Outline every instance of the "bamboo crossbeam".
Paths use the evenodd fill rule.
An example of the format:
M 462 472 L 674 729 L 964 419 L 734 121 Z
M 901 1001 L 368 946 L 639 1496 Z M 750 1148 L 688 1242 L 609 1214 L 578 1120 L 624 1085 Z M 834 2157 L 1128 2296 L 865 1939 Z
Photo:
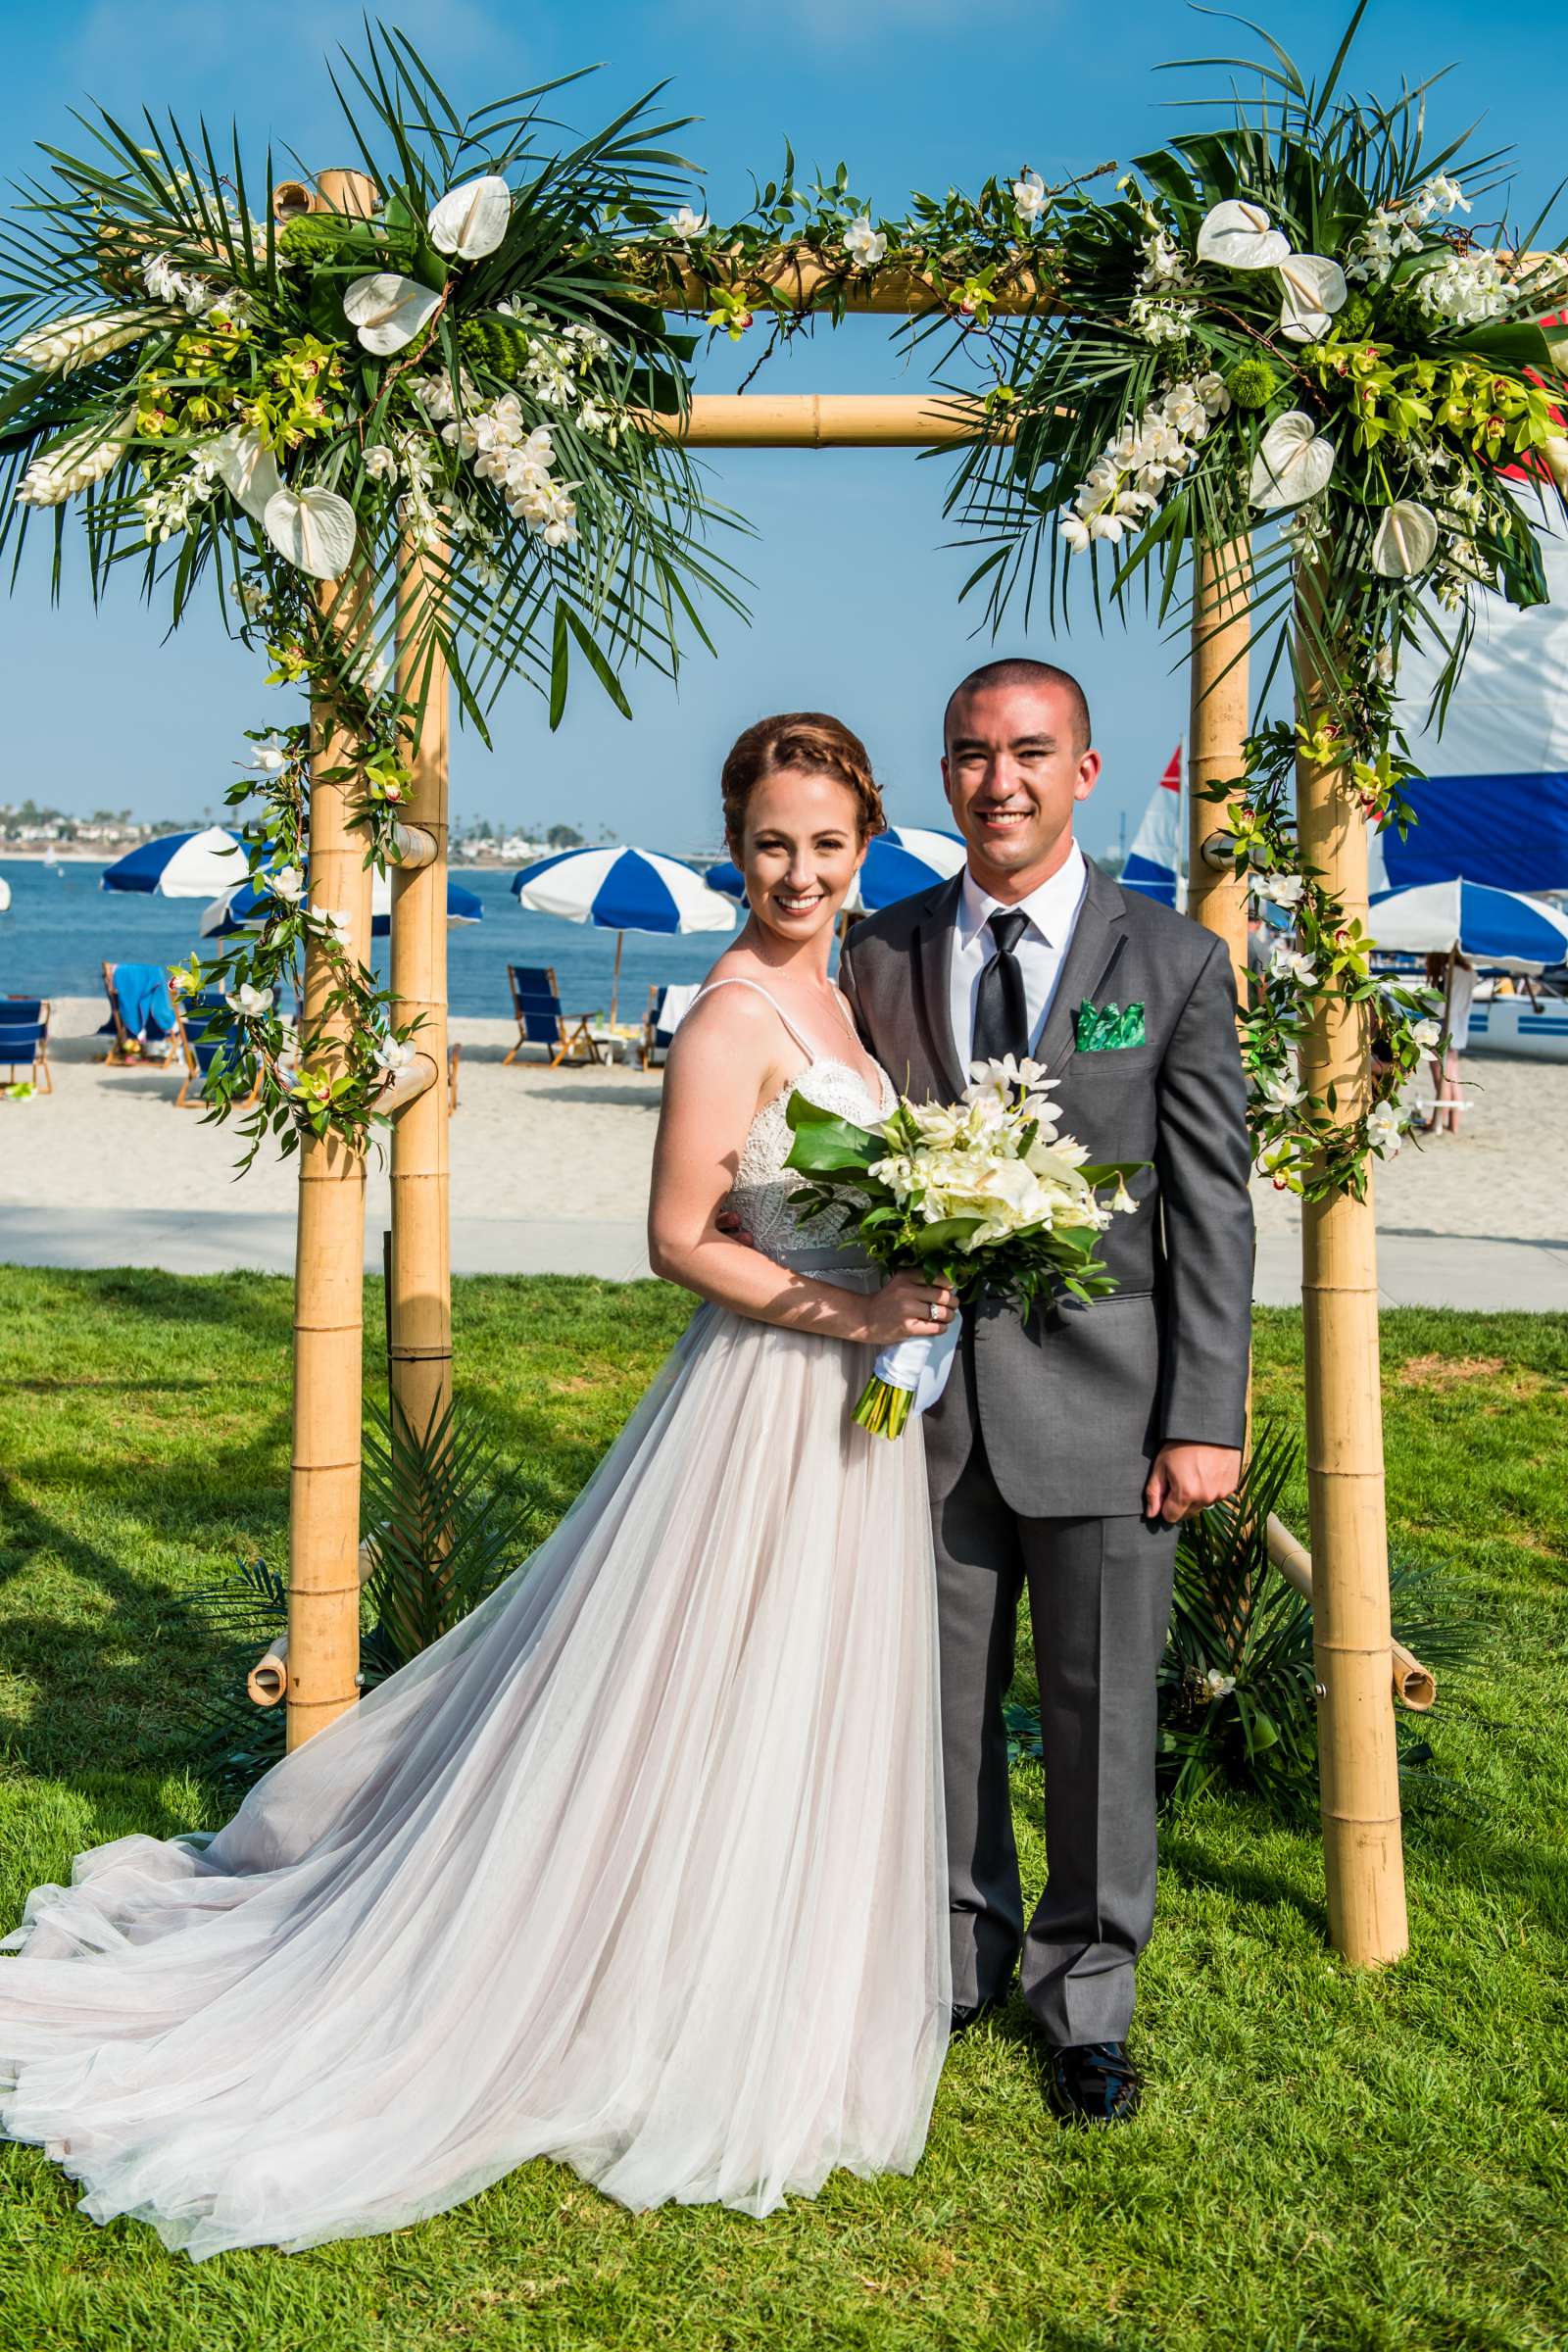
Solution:
M 1374 1209 L 1370 1176 L 1364 1200 L 1345 1191 L 1302 1204 L 1302 1288 L 1310 1555 L 1313 1561 L 1315 1672 L 1320 1689 L 1320 1785 L 1330 1939 L 1353 1965 L 1379 1965 L 1399 1957 L 1408 1944 L 1393 1692 Z M 1302 864 L 1320 874 L 1351 924 L 1367 920 L 1368 852 L 1366 815 L 1339 773 L 1301 757 L 1297 767 L 1298 828 Z M 1341 1117 L 1357 1115 L 1371 1098 L 1371 1006 L 1337 993 L 1315 1000 L 1302 1053 L 1303 1078 L 1313 1096 L 1334 1101 Z M 1316 652 L 1308 626 L 1316 576 L 1302 575 L 1298 668 L 1303 687 L 1298 718 L 1305 736 L 1315 724 Z
M 400 1069 L 389 1073 L 377 1096 L 377 1110 L 397 1120 L 435 1084 L 439 1074 L 438 1065 L 428 1053 L 420 1052 Z
M 1393 1690 L 1396 1701 L 1412 1712 L 1426 1712 L 1434 1706 L 1437 1694 L 1436 1676 L 1396 1640 L 1390 1642 Z M 1312 1560 L 1308 1550 L 1277 1515 L 1269 1515 L 1266 1531 L 1269 1556 L 1288 1582 L 1310 1602 L 1313 1598 Z
M 358 1691 L 358 1549 L 360 1509 L 365 1160 L 336 1135 L 302 1142 L 299 1157 L 288 1606 L 291 1668 L 287 1690 L 287 1744 L 291 1750 L 356 1702 Z M 358 835 L 351 828 L 357 738 L 341 726 L 327 693 L 313 699 L 309 868 L 311 904 L 347 914 L 346 950 L 351 958 L 368 962 L 370 937 L 370 877 Z M 325 1009 L 335 985 L 333 969 L 315 930 L 306 947 L 303 1034 L 313 1041 L 312 1061 L 331 1068 L 340 1056 L 349 1014 Z M 328 621 L 349 653 L 364 636 L 370 609 L 367 582 L 362 579 L 325 585 L 318 593 Z
M 959 276 L 946 278 L 939 270 L 883 271 L 846 277 L 842 266 L 829 266 L 808 245 L 797 243 L 775 249 L 760 263 L 749 267 L 737 253 L 733 266 L 700 278 L 667 245 L 647 253 L 630 246 L 622 254 L 629 274 L 666 309 L 706 314 L 712 309 L 714 285 L 728 291 L 754 292 L 765 288 L 782 297 L 791 308 L 803 312 L 836 301 L 849 315 L 920 316 L 946 311 L 959 318 L 951 293 Z M 1032 267 L 1016 264 L 998 272 L 992 284 L 990 308 L 1004 316 L 1027 316 L 1053 307 L 1043 283 Z
M 392 829 L 392 861 L 397 866 L 409 871 L 429 865 L 438 855 L 439 847 L 434 835 L 422 827 L 397 822 Z
M 689 446 L 747 448 L 893 448 L 956 446 L 979 439 L 1005 442 L 1013 436 L 1008 419 L 988 415 L 980 403 L 930 395 L 757 393 L 744 395 L 695 395 L 685 418 L 662 413 L 650 418 L 656 428 Z
M 450 1400 L 452 1369 L 449 1124 L 447 1063 L 449 687 L 447 669 L 434 636 L 432 599 L 441 593 L 441 563 L 406 539 L 399 552 L 398 687 L 411 706 L 422 705 L 422 722 L 411 756 L 413 787 L 401 823 L 430 843 L 429 858 L 393 866 L 390 975 L 397 1023 L 416 1022 L 417 1054 L 389 1093 L 396 1114 L 391 1143 L 391 1219 L 389 1350 L 391 1393 L 408 1428 L 421 1436 L 436 1425 Z

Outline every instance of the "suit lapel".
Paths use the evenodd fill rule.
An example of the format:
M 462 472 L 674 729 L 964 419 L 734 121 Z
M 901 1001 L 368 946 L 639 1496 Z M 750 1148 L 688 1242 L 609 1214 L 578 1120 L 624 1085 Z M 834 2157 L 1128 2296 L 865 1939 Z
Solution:
M 1047 1017 L 1037 1057 L 1054 1077 L 1076 1050 L 1076 1015 L 1082 1000 L 1100 998 L 1125 942 L 1125 902 L 1122 890 L 1090 860 L 1084 896 Z
M 933 1066 L 950 1090 L 950 1099 L 957 1099 L 967 1077 L 953 1032 L 950 1010 L 950 977 L 952 937 L 956 920 L 961 887 L 961 875 L 952 879 L 925 902 L 911 941 L 918 1003 L 917 1008 Z

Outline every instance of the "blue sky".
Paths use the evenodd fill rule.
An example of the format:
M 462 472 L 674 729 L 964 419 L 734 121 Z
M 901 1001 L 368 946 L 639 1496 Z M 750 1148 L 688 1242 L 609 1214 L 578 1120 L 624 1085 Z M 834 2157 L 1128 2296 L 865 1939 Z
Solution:
M 745 208 L 752 170 L 767 177 L 789 136 L 803 164 L 849 162 L 854 182 L 879 210 L 900 211 L 909 189 L 968 185 L 1029 163 L 1051 179 L 1136 154 L 1170 134 L 1177 80 L 1153 70 L 1170 56 L 1256 50 L 1253 35 L 1167 0 L 1123 0 L 1113 11 L 1048 0 L 998 0 L 959 19 L 949 0 L 668 0 L 582 9 L 566 0 L 406 0 L 392 11 L 460 102 L 473 103 L 600 60 L 606 68 L 564 102 L 586 128 L 663 77 L 671 110 L 704 118 L 684 135 L 716 217 Z M 902 453 L 717 453 L 711 485 L 760 534 L 744 552 L 754 619 L 717 626 L 718 662 L 696 650 L 676 689 L 649 674 L 628 679 L 637 720 L 629 727 L 584 683 L 554 738 L 529 688 L 512 687 L 494 716 L 495 752 L 460 733 L 453 754 L 454 811 L 510 824 L 554 817 L 675 850 L 712 839 L 718 763 L 735 732 L 766 710 L 806 706 L 835 710 L 866 736 L 897 822 L 939 821 L 938 720 L 947 686 L 992 650 L 956 595 L 968 564 L 945 544 L 942 465 Z M 76 563 L 53 610 L 42 565 L 30 563 L 3 617 L 9 759 L 0 796 L 165 815 L 219 806 L 245 726 L 270 723 L 283 710 L 253 660 L 202 617 L 170 640 L 129 583 L 94 614 Z M 0 0 L 6 69 L 0 126 L 4 177 L 26 172 L 33 140 L 75 143 L 68 110 L 85 94 L 122 113 L 149 102 L 239 126 L 259 156 L 269 137 L 314 169 L 349 159 L 321 58 L 337 40 L 355 41 L 360 11 L 323 0 L 96 0 L 89 6 Z M 1560 167 L 1562 104 L 1552 67 L 1558 15 L 1530 0 L 1499 14 L 1437 0 L 1374 7 L 1358 44 L 1357 86 L 1381 91 L 1455 64 L 1429 103 L 1444 132 L 1484 117 L 1483 143 L 1520 151 L 1509 218 L 1533 219 Z M 1099 634 L 1087 611 L 1065 641 L 1011 628 L 997 649 L 1048 653 L 1076 670 L 1089 690 L 1106 773 L 1082 828 L 1092 849 L 1108 846 L 1136 815 L 1185 723 L 1186 686 L 1175 649 L 1143 627 Z M 918 389 L 882 322 L 856 319 L 771 364 L 762 381 L 777 390 Z M 1292 0 L 1267 12 L 1267 27 L 1309 68 L 1325 64 L 1340 19 Z M 702 388 L 732 389 L 740 369 L 727 346 L 701 364 Z

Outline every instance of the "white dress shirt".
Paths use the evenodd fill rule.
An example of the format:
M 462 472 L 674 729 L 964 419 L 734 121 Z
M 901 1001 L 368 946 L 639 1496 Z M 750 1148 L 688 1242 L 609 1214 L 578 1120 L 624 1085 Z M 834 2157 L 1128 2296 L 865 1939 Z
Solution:
M 1029 897 L 1013 904 L 1028 919 L 1014 950 L 1023 980 L 1031 1054 L 1036 1054 L 1087 885 L 1087 865 L 1075 840 L 1063 864 Z M 981 975 L 997 950 L 988 928 L 992 915 L 1004 909 L 1003 904 L 982 890 L 966 867 L 950 950 L 949 1008 L 955 1042 L 965 1068 L 971 1056 L 976 1005 Z

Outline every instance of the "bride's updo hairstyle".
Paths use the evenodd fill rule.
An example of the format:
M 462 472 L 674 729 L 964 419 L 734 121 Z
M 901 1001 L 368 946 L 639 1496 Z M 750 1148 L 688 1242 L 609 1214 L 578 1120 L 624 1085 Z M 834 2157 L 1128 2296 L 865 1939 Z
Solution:
M 738 737 L 724 762 L 720 781 L 726 837 L 734 848 L 743 842 L 747 805 L 759 784 L 784 771 L 826 774 L 842 782 L 855 798 L 859 843 L 885 830 L 886 822 L 881 797 L 864 745 L 842 721 L 824 712 L 796 711 L 760 719 Z

